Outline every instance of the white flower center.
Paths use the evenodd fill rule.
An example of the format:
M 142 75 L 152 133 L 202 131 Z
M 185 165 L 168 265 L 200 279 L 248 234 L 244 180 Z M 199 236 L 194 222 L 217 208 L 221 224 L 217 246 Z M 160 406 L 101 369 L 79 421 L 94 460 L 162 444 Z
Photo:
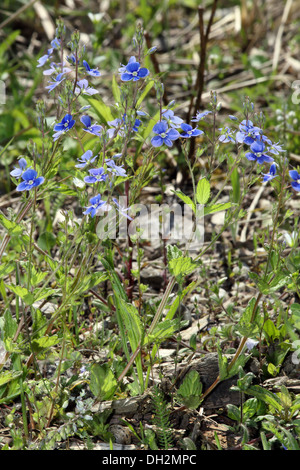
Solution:
M 164 138 L 168 135 L 164 132 L 163 132 L 159 135 L 163 138 Z
M 34 182 L 34 180 L 29 180 L 28 183 L 30 185 L 32 185 Z

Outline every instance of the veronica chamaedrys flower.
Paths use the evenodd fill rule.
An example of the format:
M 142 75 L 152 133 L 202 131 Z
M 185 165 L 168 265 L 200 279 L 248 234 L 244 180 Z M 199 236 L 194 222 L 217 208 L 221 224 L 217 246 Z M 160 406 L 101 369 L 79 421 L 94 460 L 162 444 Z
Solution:
M 182 123 L 181 126 L 180 126 L 183 131 L 180 135 L 180 137 L 188 138 L 193 137 L 199 136 L 200 135 L 204 132 L 196 128 L 192 128 L 192 126 L 186 123 Z
M 235 143 L 235 139 L 232 134 L 233 134 L 233 130 L 228 127 L 224 127 L 226 128 L 220 128 L 221 134 L 218 139 L 221 143 L 226 143 L 230 142 Z
M 108 168 L 107 167 L 107 171 L 111 172 L 117 175 L 118 176 L 125 177 L 127 176 L 126 171 L 123 167 L 123 165 L 116 165 L 114 161 L 110 159 L 106 159 L 105 162 Z
M 85 126 L 83 129 L 84 131 L 97 136 L 101 136 L 100 135 L 103 129 L 101 125 L 94 124 L 94 125 L 91 124 L 91 120 L 90 116 L 86 115 L 83 115 L 80 119 L 80 120 L 84 125 Z
M 85 79 L 81 79 L 83 80 L 78 81 L 75 90 L 76 93 L 80 93 L 91 96 L 98 93 L 99 92 L 95 89 L 89 86 L 88 81 Z
M 211 111 L 206 110 L 202 112 L 197 111 L 196 116 L 191 119 L 191 122 L 198 122 L 208 115 L 209 114 L 211 114 Z
M 264 175 L 263 181 L 266 182 L 270 181 L 277 176 L 276 174 L 277 168 L 276 163 L 273 163 L 270 167 L 269 172 L 266 174 L 263 173 L 263 177 Z
M 21 158 L 18 160 L 19 168 L 15 167 L 14 168 L 10 173 L 11 176 L 16 178 L 17 179 L 21 178 L 22 175 L 26 169 L 27 165 L 27 163 L 25 159 L 23 158 Z
M 152 137 L 151 142 L 154 147 L 159 147 L 165 143 L 168 147 L 172 147 L 173 143 L 172 141 L 173 141 L 179 138 L 180 136 L 179 132 L 175 129 L 171 128 L 172 129 L 168 129 L 168 125 L 166 121 L 161 121 L 156 124 L 155 124 L 153 128 L 153 132 L 158 135 Z
M 83 65 L 86 70 L 87 74 L 91 76 L 97 77 L 101 75 L 100 71 L 97 70 L 99 69 L 91 69 L 88 63 L 86 62 L 88 61 L 83 60 Z
M 42 67 L 48 60 L 50 56 L 50 54 L 46 54 L 44 55 L 38 59 L 38 63 L 37 68 Z
M 289 170 L 289 175 L 292 180 L 291 185 L 295 191 L 300 191 L 300 174 L 295 170 L 291 170 L 290 172 Z
M 236 134 L 236 138 L 237 142 L 242 143 L 246 143 L 244 144 L 250 145 L 259 137 L 261 133 L 261 129 L 255 126 L 253 126 L 253 122 L 250 120 L 244 120 L 240 123 L 239 127 L 239 131 Z
M 133 55 L 126 66 L 122 66 L 119 70 L 121 73 L 121 77 L 120 77 L 122 81 L 137 81 L 142 78 L 144 78 L 149 74 L 149 70 L 146 68 L 140 66 L 140 63 L 135 61 L 135 57 L 133 61 Z
M 250 146 L 250 151 L 245 154 L 246 158 L 250 161 L 257 161 L 258 164 L 266 163 L 270 163 L 274 161 L 274 159 L 265 153 L 264 154 L 265 148 L 265 144 L 261 141 L 259 141 L 255 140 Z
M 65 74 L 63 73 L 59 73 L 54 79 L 54 81 L 50 82 L 52 81 L 47 82 L 50 84 L 46 87 L 44 87 L 50 91 L 48 91 L 49 93 L 53 90 L 66 78 L 62 76 Z
M 55 141 L 64 133 L 69 131 L 75 124 L 75 119 L 74 121 L 71 114 L 66 114 L 60 123 L 56 124 L 54 127 L 55 134 L 53 134 L 53 140 Z
M 249 338 L 248 338 L 245 344 L 249 352 L 250 351 L 260 342 L 253 339 Z
M 106 205 L 106 201 L 103 201 L 100 194 L 95 195 L 97 196 L 92 197 L 89 201 L 90 205 L 85 207 L 86 209 L 83 213 L 83 214 L 92 216 L 93 218 L 97 213 L 97 211 L 105 205 Z
M 44 177 L 39 177 L 37 176 L 37 172 L 33 169 L 28 169 L 23 173 L 21 177 L 24 180 L 17 186 L 16 190 L 19 191 L 31 190 L 31 189 L 40 185 L 44 182 Z
M 133 218 L 129 216 L 127 212 L 128 212 L 130 208 L 128 208 L 121 206 L 116 198 L 114 198 L 112 199 L 117 208 L 118 212 L 127 218 L 132 221 L 133 219 Z
M 126 66 L 130 63 L 138 62 L 136 61 L 136 57 L 135 56 L 131 56 L 128 61 L 128 64 L 127 65 L 121 64 L 121 67 L 118 69 L 119 73 L 122 73 L 126 71 Z
M 162 118 L 166 120 L 171 128 L 179 128 L 182 123 L 183 123 L 183 119 L 182 119 L 174 114 L 174 111 L 169 109 L 163 109 L 162 112 Z
M 63 70 L 61 70 L 61 65 L 60 63 L 58 64 L 54 62 L 51 62 L 50 67 L 49 69 L 43 71 L 43 75 L 47 76 L 56 73 L 63 73 L 63 74 L 71 72 L 71 69 L 64 64 L 63 65 Z
M 284 151 L 286 150 L 282 149 L 282 145 L 279 144 L 279 142 L 272 144 L 267 148 L 268 152 L 273 154 L 277 155 L 282 152 L 286 152 Z
M 97 155 L 93 157 L 93 153 L 91 150 L 87 150 L 81 157 L 77 159 L 80 163 L 74 166 L 77 168 L 83 168 L 89 164 L 94 162 L 97 157 Z
M 105 181 L 108 175 L 104 173 L 106 172 L 105 171 L 103 167 L 102 167 L 95 169 L 91 169 L 89 170 L 90 176 L 88 176 L 84 177 L 84 181 L 89 184 L 93 184 L 99 182 Z

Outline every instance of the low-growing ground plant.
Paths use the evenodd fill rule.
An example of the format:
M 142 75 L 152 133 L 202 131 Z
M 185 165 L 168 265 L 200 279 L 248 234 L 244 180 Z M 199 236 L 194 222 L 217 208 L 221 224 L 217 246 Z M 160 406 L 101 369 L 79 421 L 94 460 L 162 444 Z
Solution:
M 145 47 L 143 27 L 138 26 L 133 41 L 133 52 L 117 70 L 112 70 L 111 90 L 112 104 L 101 93 L 101 70 L 93 65 L 80 40 L 80 32 L 69 33 L 63 22 L 58 20 L 55 37 L 35 66 L 40 79 L 45 81 L 46 99 L 37 102 L 36 117 L 40 135 L 29 143 L 27 153 L 16 158 L 7 186 L 15 185 L 15 196 L 10 207 L 0 212 L 3 234 L 0 246 L 0 291 L 4 308 L 0 318 L 0 405 L 12 407 L 6 419 L 13 439 L 12 448 L 52 448 L 70 436 L 80 436 L 90 448 L 95 434 L 110 443 L 112 438 L 107 423 L 108 415 L 94 416 L 91 410 L 95 403 L 142 395 L 155 383 L 153 372 L 162 342 L 177 335 L 185 322 L 179 314 L 186 298 L 196 292 L 205 277 L 204 257 L 229 229 L 235 241 L 239 224 L 247 218 L 245 203 L 254 187 L 272 188 L 271 223 L 252 241 L 264 249 L 264 259 L 257 258 L 254 271 L 247 273 L 257 291 L 240 313 L 232 303 L 222 312 L 230 322 L 220 329 L 213 327 L 202 342 L 218 356 L 219 376 L 204 392 L 198 374 L 192 372 L 168 399 L 188 409 L 196 410 L 221 381 L 239 374 L 238 391 L 251 396 L 239 407 L 233 405 L 228 408 L 234 431 L 242 434 L 242 447 L 251 448 L 249 428 L 257 428 L 264 448 L 272 448 L 273 442 L 282 448 L 299 448 L 299 401 L 284 386 L 276 395 L 250 383 L 253 377 L 242 373 L 250 355 L 258 355 L 263 374 L 276 377 L 288 352 L 296 352 L 299 341 L 299 303 L 293 303 L 286 309 L 280 302 L 284 291 L 299 295 L 299 260 L 298 219 L 285 237 L 283 229 L 293 216 L 286 202 L 297 197 L 300 190 L 300 169 L 291 166 L 285 146 L 268 135 L 263 115 L 247 95 L 238 114 L 220 119 L 221 104 L 213 91 L 208 109 L 200 110 L 187 123 L 177 112 L 177 102 L 163 104 L 164 86 L 162 77 L 145 65 L 157 49 Z M 155 177 L 159 180 L 163 194 L 165 157 L 174 147 L 178 150 L 190 189 L 173 189 L 173 205 L 161 204 L 162 197 L 149 208 L 144 202 L 143 191 Z M 160 240 L 164 255 L 163 295 L 150 299 L 141 277 L 145 246 L 153 240 Z M 152 434 L 152 445 L 168 449 L 173 443 L 172 431 L 161 392 L 154 388 L 155 422 L 158 428 L 156 444 Z M 221 288 L 225 279 L 219 278 L 212 283 L 205 281 L 208 308 L 223 307 Z M 204 244 L 206 221 L 216 213 L 225 213 L 222 225 Z M 216 189 L 212 183 L 222 166 L 226 175 Z M 192 356 L 198 350 L 195 336 L 189 344 Z M 17 424 L 14 413 L 16 400 L 21 403 Z M 262 361 L 261 354 L 263 342 L 270 349 Z M 88 334 L 96 323 L 101 326 Z

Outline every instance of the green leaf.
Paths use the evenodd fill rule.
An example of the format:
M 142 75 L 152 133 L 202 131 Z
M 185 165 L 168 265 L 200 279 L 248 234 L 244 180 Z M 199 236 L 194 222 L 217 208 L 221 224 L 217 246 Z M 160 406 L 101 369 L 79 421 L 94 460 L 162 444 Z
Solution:
M 177 391 L 176 396 L 177 400 L 185 406 L 190 409 L 196 409 L 200 404 L 202 400 L 201 398 L 202 390 L 202 386 L 198 372 L 192 369 L 186 376 L 183 381 L 183 382 Z
M 220 347 L 218 345 L 218 358 L 219 374 L 220 380 L 225 380 L 228 376 L 228 360 L 226 356 L 222 354 L 222 351 Z
M 206 204 L 209 199 L 210 195 L 210 186 L 209 181 L 205 178 L 203 178 L 199 180 L 196 191 L 196 198 L 198 203 L 201 204 Z
M 5 371 L 0 374 L 0 386 L 1 386 L 8 383 L 13 380 L 21 376 L 23 372 L 21 371 Z
M 113 75 L 112 80 L 112 91 L 114 98 L 114 99 L 116 103 L 120 103 L 121 97 L 120 89 L 117 82 L 115 75 Z
M 28 291 L 27 288 L 20 286 L 9 285 L 5 284 L 5 287 L 12 291 L 13 292 L 18 296 L 28 305 L 32 305 L 34 301 L 34 297 L 33 294 Z
M 155 81 L 154 80 L 150 80 L 145 87 L 142 93 L 138 99 L 137 102 L 137 108 L 139 108 L 143 101 L 150 91 L 154 85 Z
M 191 273 L 197 268 L 197 264 L 189 257 L 185 256 L 185 257 L 181 256 L 180 258 L 176 258 L 169 261 L 169 267 L 170 273 L 176 277 L 181 276 L 185 276 Z
M 60 339 L 57 335 L 53 335 L 50 337 L 51 336 L 42 337 L 37 339 L 33 339 L 31 342 L 32 351 L 36 353 L 39 353 L 46 349 L 47 349 L 59 343 Z
M 1 213 L 0 214 L 0 224 L 7 230 L 10 235 L 18 235 L 22 233 L 23 229 L 19 224 L 8 219 Z
M 240 180 L 238 170 L 236 167 L 232 172 L 231 176 L 232 190 L 232 198 L 234 203 L 238 203 L 240 199 Z
M 267 404 L 268 404 L 274 408 L 279 411 L 281 411 L 283 407 L 281 403 L 280 399 L 277 395 L 262 387 L 258 385 L 254 385 L 247 388 L 244 392 L 255 397 Z
M 111 399 L 113 396 L 117 387 L 117 382 L 115 378 L 113 373 L 108 364 L 95 364 L 91 367 L 90 376 L 90 387 L 91 391 L 96 398 L 103 401 Z
M 87 100 L 92 107 L 95 112 L 101 119 L 102 123 L 107 123 L 108 121 L 112 121 L 115 119 L 114 118 L 111 112 L 111 108 L 102 101 L 103 100 L 91 98 L 87 98 Z
M 122 317 L 131 347 L 133 351 L 137 348 L 142 337 L 142 326 L 138 311 L 134 306 L 135 305 L 130 304 L 122 299 L 120 299 L 120 313 Z
M 215 212 L 224 211 L 230 208 L 233 205 L 229 202 L 227 203 L 219 203 L 211 205 L 205 206 L 204 211 L 204 216 L 207 215 L 215 213 Z
M 150 335 L 145 337 L 143 343 L 145 345 L 149 343 L 150 344 L 158 341 L 160 342 L 172 336 L 178 328 L 178 320 L 174 320 L 166 319 L 165 320 L 161 322 L 157 325 L 156 326 L 153 331 Z
M 253 297 L 249 302 L 247 306 L 243 312 L 237 326 L 237 329 L 242 336 L 252 337 L 253 335 L 254 337 L 257 332 L 259 327 L 259 321 L 260 319 L 259 315 L 259 311 L 258 307 L 257 309 L 254 320 L 252 317 L 253 310 L 256 303 L 256 299 Z
M 45 232 L 41 234 L 38 239 L 37 244 L 42 250 L 46 252 L 50 252 L 53 247 L 55 246 L 56 242 L 56 238 L 53 233 L 49 232 Z
M 175 194 L 186 204 L 194 211 L 192 212 L 196 212 L 196 207 L 194 203 L 190 197 L 185 195 L 185 194 L 180 191 L 174 191 Z

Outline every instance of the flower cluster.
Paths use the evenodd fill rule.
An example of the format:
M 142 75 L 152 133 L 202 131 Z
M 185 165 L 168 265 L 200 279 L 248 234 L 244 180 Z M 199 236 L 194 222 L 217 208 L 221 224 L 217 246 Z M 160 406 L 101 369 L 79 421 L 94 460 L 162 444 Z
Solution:
M 264 183 L 267 183 L 277 177 L 277 168 L 278 164 L 274 161 L 274 157 L 272 155 L 276 156 L 285 151 L 279 142 L 273 143 L 267 136 L 263 134 L 263 130 L 259 127 L 254 125 L 252 121 L 248 119 L 244 119 L 239 125 L 239 128 L 234 136 L 233 130 L 228 127 L 220 129 L 221 133 L 218 140 L 223 143 L 230 142 L 247 145 L 249 148 L 245 155 L 248 160 L 257 162 L 258 164 L 271 163 L 268 173 L 262 173 Z M 291 186 L 295 191 L 300 192 L 300 175 L 297 170 L 290 170 L 289 174 L 291 181 Z M 229 116 L 232 121 L 236 121 L 238 119 L 233 116 Z

